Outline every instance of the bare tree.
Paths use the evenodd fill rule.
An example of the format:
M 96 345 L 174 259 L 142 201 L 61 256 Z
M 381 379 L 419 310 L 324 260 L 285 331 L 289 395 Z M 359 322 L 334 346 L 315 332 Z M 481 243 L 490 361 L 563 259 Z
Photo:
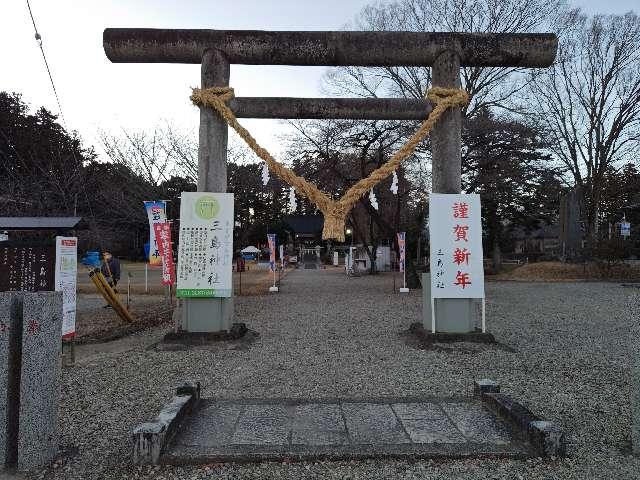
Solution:
M 116 135 L 104 132 L 99 133 L 104 150 L 112 162 L 124 165 L 128 167 L 147 181 L 155 185 L 168 180 L 174 175 L 185 178 L 189 181 L 196 183 L 198 174 L 198 141 L 194 132 L 184 131 L 179 130 L 168 122 L 161 126 L 157 126 L 151 131 L 129 131 L 123 130 L 122 135 Z M 257 157 L 236 135 L 232 134 L 230 140 L 228 148 L 228 162 L 240 164 L 257 161 Z
M 567 6 L 564 0 L 400 0 L 396 2 L 377 2 L 365 7 L 356 23 L 357 29 L 379 31 L 391 31 L 404 30 L 422 32 L 442 31 L 457 32 L 498 33 L 533 32 L 548 31 L 550 24 Z M 374 68 L 342 67 L 328 71 L 324 87 L 327 93 L 335 95 L 354 95 L 366 97 L 390 96 L 414 98 L 423 98 L 431 82 L 431 68 L 421 67 L 380 67 Z M 520 91 L 529 79 L 519 67 L 462 67 L 461 72 L 462 87 L 468 91 L 472 98 L 472 102 L 463 113 L 470 118 L 485 107 L 499 107 L 511 110 L 515 106 L 509 101 L 515 93 Z
M 573 176 L 576 185 L 582 187 L 585 222 L 588 240 L 593 241 L 597 236 L 599 208 L 605 186 L 605 178 L 609 170 L 622 160 L 636 160 L 640 150 L 640 18 L 632 12 L 622 16 L 596 16 L 589 18 L 575 9 L 559 20 L 558 29 L 562 34 L 557 60 L 552 68 L 539 72 L 533 78 L 527 101 L 538 121 L 546 125 L 553 152 Z
M 100 137 L 105 152 L 112 162 L 126 167 L 149 183 L 155 185 L 170 178 L 174 166 L 165 142 L 165 138 L 161 128 L 157 127 L 150 132 L 144 131 L 128 131 L 123 129 L 120 136 L 100 131 Z

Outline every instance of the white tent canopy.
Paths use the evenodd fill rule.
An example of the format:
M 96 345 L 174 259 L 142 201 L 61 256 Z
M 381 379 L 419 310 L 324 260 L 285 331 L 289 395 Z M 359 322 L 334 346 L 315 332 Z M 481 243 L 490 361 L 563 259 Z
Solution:
M 259 249 L 253 246 L 248 246 L 241 250 L 241 253 L 259 253 L 260 251 Z

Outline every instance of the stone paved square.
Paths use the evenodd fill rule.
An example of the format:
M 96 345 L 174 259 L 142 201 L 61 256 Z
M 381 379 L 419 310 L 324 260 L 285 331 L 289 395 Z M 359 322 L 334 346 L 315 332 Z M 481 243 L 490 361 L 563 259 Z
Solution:
M 289 420 L 287 410 L 283 405 L 246 405 L 231 439 L 231 444 L 270 445 L 284 445 L 288 443 L 289 425 Z
M 390 405 L 386 404 L 360 403 L 343 403 L 342 408 L 344 412 L 350 436 L 354 443 L 361 444 L 389 443 L 396 444 L 409 443 L 410 441 L 406 433 L 399 422 Z
M 413 443 L 464 443 L 466 439 L 445 414 L 441 406 L 434 403 L 395 403 L 392 407 L 410 438 Z
M 517 439 L 512 437 L 511 430 L 474 400 L 467 401 L 425 398 L 422 402 L 397 399 L 303 401 L 282 399 L 231 400 L 219 402 L 203 399 L 204 406 L 183 425 L 169 452 L 171 458 L 194 457 L 209 461 L 230 460 L 242 460 L 255 457 L 270 459 L 286 457 L 323 458 L 332 457 L 365 458 L 374 453 L 378 455 L 451 455 L 455 456 L 481 453 L 510 455 L 524 455 L 528 450 Z
M 311 445 L 339 445 L 348 443 L 348 437 L 340 406 L 336 404 L 307 404 L 296 406 L 292 426 L 292 444 Z

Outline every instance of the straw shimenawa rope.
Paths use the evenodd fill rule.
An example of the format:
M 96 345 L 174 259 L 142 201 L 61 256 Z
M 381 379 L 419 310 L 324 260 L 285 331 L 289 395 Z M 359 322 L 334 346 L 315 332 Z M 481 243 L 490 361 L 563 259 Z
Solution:
M 469 95 L 465 90 L 434 87 L 427 92 L 426 98 L 435 106 L 429 115 L 422 123 L 418 129 L 392 157 L 388 162 L 370 173 L 370 175 L 351 186 L 339 200 L 334 200 L 311 183 L 296 174 L 290 169 L 275 160 L 267 150 L 260 146 L 250 133 L 242 126 L 226 103 L 234 97 L 234 90 L 229 87 L 214 87 L 205 89 L 192 88 L 191 100 L 195 105 L 213 108 L 239 135 L 256 154 L 265 161 L 270 171 L 294 188 L 298 194 L 304 196 L 317 205 L 324 215 L 323 239 L 332 238 L 344 242 L 344 227 L 346 216 L 362 196 L 369 192 L 371 188 L 392 174 L 404 159 L 410 156 L 431 130 L 437 121 L 448 108 L 466 106 L 469 101 Z

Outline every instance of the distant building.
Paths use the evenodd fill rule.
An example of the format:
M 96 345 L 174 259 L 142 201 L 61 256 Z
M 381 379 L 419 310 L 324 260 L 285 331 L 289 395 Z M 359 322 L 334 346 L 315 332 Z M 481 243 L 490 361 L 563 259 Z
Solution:
M 289 227 L 290 241 L 295 248 L 301 247 L 314 247 L 322 242 L 322 232 L 324 224 L 324 220 L 322 215 L 288 215 L 283 217 L 283 222 Z
M 513 235 L 514 241 L 514 254 L 527 254 L 540 256 L 544 255 L 553 256 L 559 256 L 562 252 L 560 238 L 560 225 L 546 225 L 536 229 L 528 230 L 521 228 L 516 230 Z

